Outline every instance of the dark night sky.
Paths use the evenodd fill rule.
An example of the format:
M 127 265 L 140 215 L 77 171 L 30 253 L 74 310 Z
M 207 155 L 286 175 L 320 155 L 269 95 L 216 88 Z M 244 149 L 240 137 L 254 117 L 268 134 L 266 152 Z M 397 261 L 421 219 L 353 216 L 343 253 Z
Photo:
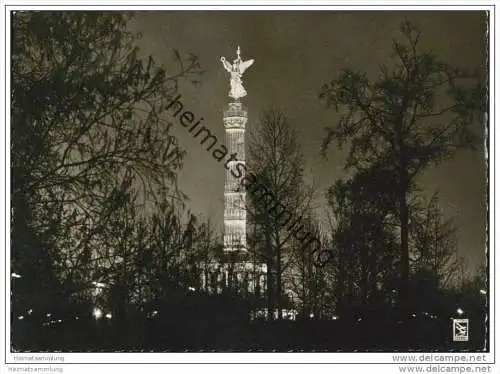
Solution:
M 324 192 L 334 181 L 346 175 L 343 168 L 346 153 L 333 147 L 325 160 L 319 153 L 324 126 L 335 123 L 337 117 L 333 109 L 327 109 L 317 97 L 322 83 L 332 80 L 344 66 L 365 71 L 372 77 L 378 73 L 380 64 L 389 63 L 392 55 L 391 40 L 399 36 L 398 24 L 406 18 L 414 22 L 422 31 L 422 48 L 434 51 L 443 59 L 459 67 L 483 70 L 485 65 L 485 14 L 481 12 L 450 11 L 432 12 L 399 12 L 283 11 L 223 12 L 219 11 L 179 12 L 139 12 L 132 24 L 132 30 L 142 32 L 143 38 L 139 45 L 143 54 L 152 54 L 157 61 L 168 64 L 172 59 L 172 49 L 176 48 L 182 53 L 197 54 L 205 71 L 201 87 L 182 83 L 180 90 L 185 107 L 193 112 L 197 118 L 203 117 L 205 126 L 210 127 L 219 139 L 224 139 L 222 112 L 228 101 L 229 77 L 219 61 L 222 55 L 231 61 L 235 58 L 236 45 L 241 45 L 243 60 L 254 58 L 255 62 L 243 77 L 248 96 L 243 100 L 249 111 L 248 129 L 255 124 L 263 108 L 271 106 L 283 109 L 299 133 L 306 163 L 307 182 L 316 184 L 318 215 L 325 216 Z M 459 227 L 459 252 L 469 260 L 472 269 L 484 261 L 486 210 L 485 197 L 485 172 L 484 149 L 476 151 L 460 151 L 452 161 L 427 171 L 420 179 L 420 185 L 428 195 L 439 189 L 441 206 L 446 217 L 454 217 Z M 188 152 L 180 179 L 181 188 L 190 198 L 188 205 L 194 212 L 208 218 L 222 231 L 224 170 L 184 128 L 178 127 L 179 142 Z M 482 124 L 476 130 L 483 136 Z

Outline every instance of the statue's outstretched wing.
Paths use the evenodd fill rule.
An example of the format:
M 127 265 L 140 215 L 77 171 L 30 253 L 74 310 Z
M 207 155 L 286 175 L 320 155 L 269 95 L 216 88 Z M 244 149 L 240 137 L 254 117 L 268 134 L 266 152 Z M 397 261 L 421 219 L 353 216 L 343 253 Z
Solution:
M 251 59 L 241 63 L 239 67 L 240 69 L 240 73 L 243 74 L 245 70 L 249 67 L 254 63 L 254 59 Z
M 231 72 L 232 68 L 232 66 L 225 58 L 221 58 L 221 60 L 225 69 L 229 72 Z

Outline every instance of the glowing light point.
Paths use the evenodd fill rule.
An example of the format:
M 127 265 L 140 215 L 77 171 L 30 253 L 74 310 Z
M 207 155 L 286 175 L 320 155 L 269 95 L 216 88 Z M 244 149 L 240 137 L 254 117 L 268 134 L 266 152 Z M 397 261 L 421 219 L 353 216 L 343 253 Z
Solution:
M 463 315 L 464 313 L 464 312 L 460 307 L 458 308 L 457 308 L 456 312 L 458 313 L 456 314 Z
M 92 313 L 95 319 L 97 320 L 101 318 L 103 313 L 102 312 L 99 308 L 94 308 Z

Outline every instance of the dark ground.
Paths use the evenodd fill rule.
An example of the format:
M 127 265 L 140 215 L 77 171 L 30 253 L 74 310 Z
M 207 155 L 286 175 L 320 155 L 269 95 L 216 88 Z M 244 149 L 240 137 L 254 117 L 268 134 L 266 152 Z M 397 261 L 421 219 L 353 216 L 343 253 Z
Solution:
M 16 319 L 12 326 L 13 336 L 13 351 L 55 351 L 72 352 L 152 351 L 156 352 L 169 351 L 177 352 L 190 351 L 252 351 L 277 352 L 298 351 L 388 352 L 421 351 L 484 351 L 486 322 L 480 309 L 473 310 L 468 314 L 454 318 L 469 318 L 469 342 L 452 342 L 452 316 L 419 313 L 405 318 L 397 315 L 395 310 L 358 313 L 351 312 L 341 315 L 335 320 L 299 319 L 295 321 L 284 320 L 280 321 L 248 320 L 248 310 L 243 305 L 238 308 L 228 299 L 213 297 L 205 300 L 193 299 L 193 303 L 176 307 L 156 306 L 158 314 L 152 317 L 150 312 L 136 312 L 121 320 L 117 318 L 96 320 L 88 313 L 77 320 L 74 313 L 66 311 L 65 316 L 53 315 L 45 320 L 45 326 L 41 326 L 40 319 L 34 314 L 21 320 Z

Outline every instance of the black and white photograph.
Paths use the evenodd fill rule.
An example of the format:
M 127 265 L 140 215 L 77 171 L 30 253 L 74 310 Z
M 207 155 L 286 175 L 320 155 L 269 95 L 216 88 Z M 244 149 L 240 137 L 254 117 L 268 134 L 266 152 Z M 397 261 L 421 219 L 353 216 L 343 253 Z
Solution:
M 493 201 L 494 121 L 493 45 L 494 5 L 450 7 L 266 7 L 169 7 L 127 6 L 37 7 L 4 4 L 5 28 L 5 243 L 5 372 L 72 372 L 80 363 L 82 372 L 110 372 L 82 365 L 93 362 L 136 363 L 202 362 L 339 362 L 380 363 L 393 364 L 386 372 L 449 372 L 494 373 L 494 205 Z M 380 372 L 368 364 L 354 372 Z M 131 372 L 150 370 L 134 366 Z

